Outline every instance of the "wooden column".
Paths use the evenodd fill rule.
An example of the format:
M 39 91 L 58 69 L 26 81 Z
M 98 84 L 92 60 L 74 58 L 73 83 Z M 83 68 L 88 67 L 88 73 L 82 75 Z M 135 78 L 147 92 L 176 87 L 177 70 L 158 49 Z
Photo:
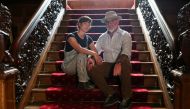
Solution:
M 16 69 L 9 69 L 11 70 L 1 71 L 0 74 L 0 109 L 16 109 L 16 105 L 15 100 L 16 102 L 15 95 L 15 81 L 16 73 L 19 71 Z
M 182 73 L 174 70 L 171 72 L 175 75 L 174 82 L 175 86 L 174 97 L 174 109 L 189 109 L 190 105 L 190 98 L 189 100 L 190 96 L 190 73 Z

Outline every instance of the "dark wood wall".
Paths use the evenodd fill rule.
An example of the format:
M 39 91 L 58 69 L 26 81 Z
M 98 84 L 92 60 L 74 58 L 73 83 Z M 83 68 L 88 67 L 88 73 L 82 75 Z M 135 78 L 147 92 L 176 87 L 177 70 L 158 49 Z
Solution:
M 180 9 L 186 4 L 190 1 L 190 0 L 155 0 L 164 18 L 174 34 L 175 38 L 176 37 L 178 36 L 177 31 L 177 16 Z
M 0 3 L 3 3 L 3 5 L 7 6 L 9 9 L 11 13 L 12 21 L 12 27 L 13 39 L 16 39 L 17 36 L 21 34 L 22 31 L 29 21 L 34 14 L 37 10 L 43 0 L 1 0 Z

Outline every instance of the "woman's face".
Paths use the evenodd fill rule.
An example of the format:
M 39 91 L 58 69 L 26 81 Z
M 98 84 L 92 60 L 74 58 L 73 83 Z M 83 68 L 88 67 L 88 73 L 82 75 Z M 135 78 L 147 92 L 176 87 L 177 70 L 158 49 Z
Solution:
M 87 22 L 81 22 L 83 23 L 79 23 L 78 27 L 79 25 L 79 30 L 85 32 L 85 33 L 89 31 L 91 28 L 91 23 Z

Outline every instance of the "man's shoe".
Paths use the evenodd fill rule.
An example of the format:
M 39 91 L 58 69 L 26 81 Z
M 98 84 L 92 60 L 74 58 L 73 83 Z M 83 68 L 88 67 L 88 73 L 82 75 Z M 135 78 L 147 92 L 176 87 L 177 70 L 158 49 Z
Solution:
M 114 94 L 107 96 L 107 97 L 104 102 L 104 107 L 108 107 L 120 102 L 119 100 L 119 96 L 118 98 L 117 94 L 114 93 Z
M 119 107 L 119 109 L 130 109 L 131 103 L 131 98 L 127 98 L 129 99 L 123 99 L 120 104 Z
M 92 84 L 88 82 L 79 82 L 78 87 L 78 88 L 85 89 L 93 89 L 95 86 Z

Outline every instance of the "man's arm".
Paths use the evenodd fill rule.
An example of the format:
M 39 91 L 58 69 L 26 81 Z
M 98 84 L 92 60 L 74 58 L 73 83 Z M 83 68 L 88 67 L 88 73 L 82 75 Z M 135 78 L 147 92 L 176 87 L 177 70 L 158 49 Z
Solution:
M 122 64 L 125 60 L 127 63 L 130 63 L 130 59 L 132 47 L 132 39 L 129 33 L 126 33 L 123 40 L 122 44 L 121 55 L 120 53 L 116 60 L 116 64 L 115 64 L 113 72 L 113 76 L 117 76 L 121 75 L 121 62 Z
M 121 55 L 127 55 L 127 56 L 130 60 L 131 55 L 132 45 L 132 39 L 130 34 L 129 33 L 125 33 L 125 37 L 124 35 L 123 39 L 121 52 L 116 61 L 116 63 L 120 63 L 123 59 L 122 58 L 123 56 Z
M 96 62 L 96 64 L 101 64 L 102 62 L 102 58 L 98 55 L 99 56 L 95 57 L 94 58 Z M 93 42 L 89 45 L 89 48 L 94 51 L 98 54 L 98 52 Z

